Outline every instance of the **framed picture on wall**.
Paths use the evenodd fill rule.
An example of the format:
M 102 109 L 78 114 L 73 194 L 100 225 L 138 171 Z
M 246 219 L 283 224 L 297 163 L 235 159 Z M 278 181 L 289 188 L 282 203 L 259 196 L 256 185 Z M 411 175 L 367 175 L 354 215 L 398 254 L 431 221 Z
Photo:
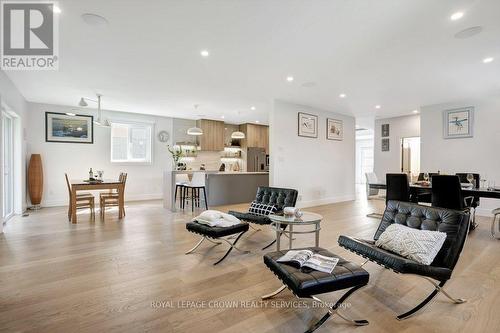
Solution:
M 389 124 L 382 124 L 381 127 L 381 136 L 384 137 L 389 137 Z
M 63 113 L 45 112 L 45 130 L 46 142 L 75 143 L 80 143 L 93 144 L 93 116 L 85 115 L 68 115 Z
M 464 138 L 473 136 L 474 107 L 466 107 L 462 108 L 443 111 L 443 135 L 445 139 L 458 138 Z
M 298 115 L 298 135 L 304 137 L 317 138 L 318 136 L 318 116 L 310 114 L 299 112 Z
M 332 140 L 343 140 L 343 124 L 342 120 L 339 120 L 327 118 L 327 139 Z
M 389 138 L 383 138 L 382 140 L 381 149 L 384 152 L 391 150 L 390 149 L 389 143 L 390 144 Z

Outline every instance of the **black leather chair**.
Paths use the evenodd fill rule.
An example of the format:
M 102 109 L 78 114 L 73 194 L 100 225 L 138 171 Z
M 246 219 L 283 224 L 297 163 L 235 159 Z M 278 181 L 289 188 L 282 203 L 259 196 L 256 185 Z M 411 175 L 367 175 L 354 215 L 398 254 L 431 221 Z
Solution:
M 465 302 L 465 300 L 452 298 L 443 288 L 445 284 L 450 278 L 464 246 L 469 227 L 469 214 L 461 211 L 423 206 L 417 204 L 395 201 L 389 201 L 380 224 L 374 236 L 374 240 L 365 240 L 341 235 L 338 240 L 339 245 L 363 257 L 397 273 L 416 275 L 426 280 L 434 286 L 434 290 L 425 300 L 409 311 L 396 317 L 400 320 L 406 319 L 414 314 L 428 303 L 440 292 L 457 304 Z M 435 230 L 447 233 L 445 242 L 433 262 L 429 265 L 424 265 L 391 252 L 375 246 L 375 242 L 386 228 L 393 223 L 402 224 L 412 228 L 424 230 Z
M 267 187 L 260 186 L 257 190 L 256 196 L 254 200 L 259 203 L 267 204 L 276 206 L 278 210 L 274 214 L 279 214 L 283 212 L 284 207 L 294 207 L 297 201 L 298 191 L 294 189 Z M 246 222 L 261 225 L 269 225 L 272 221 L 268 217 L 245 212 L 229 211 L 228 213 Z M 267 248 L 274 244 L 277 240 L 273 240 L 270 244 L 266 245 L 263 249 Z
M 463 197 L 460 178 L 458 176 L 450 175 L 433 176 L 432 187 L 432 207 L 438 207 L 458 210 L 462 210 L 472 215 L 471 216 L 471 230 L 475 229 L 476 225 L 474 219 L 474 213 L 471 209 L 475 198 L 473 196 Z
M 409 202 L 410 200 L 410 194 L 408 176 L 402 173 L 398 173 L 396 174 L 386 174 L 386 184 L 387 188 L 386 193 L 386 205 L 389 200 L 395 200 Z

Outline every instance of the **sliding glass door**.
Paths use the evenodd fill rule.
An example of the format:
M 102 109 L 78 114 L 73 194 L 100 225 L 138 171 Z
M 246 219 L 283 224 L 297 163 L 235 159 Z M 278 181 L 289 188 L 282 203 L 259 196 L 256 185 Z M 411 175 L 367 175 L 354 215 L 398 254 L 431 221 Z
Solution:
M 3 221 L 5 221 L 11 217 L 14 213 L 14 184 L 13 169 L 14 151 L 13 153 L 14 145 L 14 122 L 12 117 L 5 112 L 2 112 L 2 187 L 3 209 L 2 213 Z

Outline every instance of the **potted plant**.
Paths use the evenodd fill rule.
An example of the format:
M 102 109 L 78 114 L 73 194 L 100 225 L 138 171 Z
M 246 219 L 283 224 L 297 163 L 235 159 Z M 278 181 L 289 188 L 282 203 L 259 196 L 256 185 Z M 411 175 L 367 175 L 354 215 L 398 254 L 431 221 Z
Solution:
M 170 145 L 167 145 L 167 148 L 171 155 L 173 160 L 174 166 L 174 170 L 178 170 L 178 164 L 180 160 L 184 155 L 182 148 L 178 146 L 171 147 Z

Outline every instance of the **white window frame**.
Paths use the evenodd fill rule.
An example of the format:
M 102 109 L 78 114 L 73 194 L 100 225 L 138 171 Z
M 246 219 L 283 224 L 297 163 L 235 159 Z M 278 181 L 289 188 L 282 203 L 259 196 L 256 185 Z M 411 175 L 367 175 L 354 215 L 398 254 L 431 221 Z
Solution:
M 115 119 L 110 121 L 111 127 L 112 129 L 113 124 L 128 125 L 135 125 L 139 127 L 150 127 L 150 144 L 149 161 L 141 160 L 136 160 L 130 159 L 130 146 L 127 144 L 128 160 L 113 160 L 113 142 L 112 131 L 110 128 L 110 163 L 117 165 L 152 165 L 154 156 L 154 142 L 155 124 L 154 122 L 140 121 L 135 121 Z M 127 142 L 129 145 L 129 140 Z

